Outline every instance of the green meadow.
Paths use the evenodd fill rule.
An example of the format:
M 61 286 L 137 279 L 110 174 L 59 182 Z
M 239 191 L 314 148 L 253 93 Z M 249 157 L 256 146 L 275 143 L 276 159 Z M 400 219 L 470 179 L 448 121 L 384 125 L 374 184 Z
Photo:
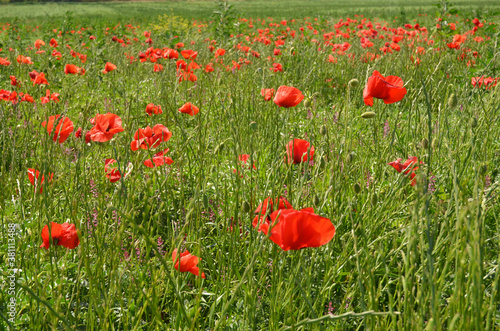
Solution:
M 500 102 L 499 3 L 495 1 L 365 1 L 257 1 L 220 2 L 196 1 L 2 4 L 0 17 L 0 325 L 10 330 L 498 330 L 500 326 Z

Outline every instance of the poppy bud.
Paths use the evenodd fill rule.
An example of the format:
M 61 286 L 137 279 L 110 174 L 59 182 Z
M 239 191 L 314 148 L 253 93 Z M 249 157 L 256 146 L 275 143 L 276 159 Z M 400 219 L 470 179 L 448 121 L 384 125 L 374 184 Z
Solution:
M 485 163 L 483 163 L 480 168 L 480 174 L 481 176 L 485 175 L 488 169 L 488 165 Z
M 437 138 L 433 138 L 431 145 L 431 146 L 434 150 L 436 148 L 438 143 L 438 139 Z
M 312 103 L 310 99 L 308 98 L 304 101 L 304 105 L 307 109 L 308 108 L 310 107 Z
M 361 192 L 361 188 L 359 184 L 357 182 L 354 186 L 354 191 L 357 195 L 358 194 Z
M 321 201 L 320 200 L 318 196 L 316 194 L 314 197 L 314 204 L 315 206 L 319 206 Z
M 351 88 L 355 88 L 359 85 L 359 81 L 356 79 L 352 79 L 348 82 L 348 86 Z
M 375 192 L 372 196 L 371 201 L 372 205 L 375 206 L 377 205 L 378 201 L 378 197 L 376 193 Z
M 470 125 L 472 129 L 473 128 L 477 127 L 477 119 L 474 117 L 472 117 L 470 121 Z
M 257 123 L 253 121 L 250 123 L 250 129 L 254 131 L 258 130 L 257 129 Z
M 222 152 L 224 148 L 224 142 L 221 143 L 215 148 L 214 153 L 217 154 L 220 152 Z
M 355 157 L 355 153 L 353 152 L 352 152 L 348 154 L 346 162 L 347 161 L 349 163 L 353 161 Z
M 319 164 L 320 169 L 324 169 L 327 163 L 327 161 L 324 155 L 320 160 L 320 166 Z
M 209 202 L 208 197 L 207 195 L 203 195 L 203 203 L 205 208 L 208 209 L 209 207 Z
M 146 205 L 144 208 L 142 215 L 143 221 L 147 221 L 149 218 L 151 209 L 151 205 Z
M 427 149 L 429 146 L 429 142 L 427 138 L 423 138 L 421 142 L 421 146 L 425 149 Z
M 243 201 L 242 206 L 242 210 L 244 213 L 248 213 L 250 210 L 250 205 L 247 201 Z
M 452 109 L 456 107 L 458 103 L 458 99 L 455 93 L 451 94 L 448 100 L 448 105 L 450 109 Z
M 366 112 L 362 114 L 361 117 L 367 119 L 373 118 L 377 115 L 376 114 L 375 112 Z
M 328 133 L 326 125 L 323 125 L 320 129 L 320 133 L 325 136 Z

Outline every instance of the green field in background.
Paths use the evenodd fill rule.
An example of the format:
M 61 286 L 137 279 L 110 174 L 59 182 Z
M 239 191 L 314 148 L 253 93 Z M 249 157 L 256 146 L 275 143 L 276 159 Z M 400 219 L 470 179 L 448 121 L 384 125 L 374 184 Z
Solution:
M 209 18 L 216 4 L 212 1 L 164 1 L 162 2 L 119 2 L 63 3 L 5 4 L 0 7 L 0 20 L 7 21 L 17 18 L 24 20 L 39 19 L 43 20 L 64 17 L 68 11 L 72 12 L 73 16 L 84 17 L 88 19 L 107 17 L 111 19 L 132 18 L 142 21 L 150 21 L 152 17 L 167 13 L 173 10 L 175 14 L 193 18 Z M 342 1 L 322 0 L 315 1 L 309 0 L 271 1 L 256 0 L 252 1 L 231 1 L 237 14 L 243 17 L 264 17 L 268 16 L 289 18 L 294 17 L 317 16 L 340 16 L 360 14 L 367 16 L 377 15 L 387 17 L 400 14 L 403 9 L 407 15 L 415 16 L 419 13 L 425 13 L 432 14 L 436 11 L 435 0 L 395 1 L 359 0 Z M 459 10 L 469 11 L 473 14 L 481 13 L 487 10 L 492 11 L 500 10 L 500 0 L 463 0 L 461 1 L 453 1 L 454 7 Z

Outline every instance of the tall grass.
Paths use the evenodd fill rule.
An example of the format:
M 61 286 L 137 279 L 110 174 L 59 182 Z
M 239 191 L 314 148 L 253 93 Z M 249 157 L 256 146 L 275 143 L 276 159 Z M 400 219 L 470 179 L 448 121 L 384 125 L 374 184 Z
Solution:
M 243 36 L 217 40 L 217 47 L 225 48 L 224 65 L 246 56 L 252 63 L 234 71 L 217 64 L 214 73 L 197 72 L 198 82 L 178 82 L 174 61 L 160 60 L 166 70 L 153 73 L 153 63 L 130 63 L 124 52 L 136 57 L 150 46 L 143 43 L 145 26 L 133 30 L 123 22 L 106 33 L 107 21 L 97 19 L 80 35 L 65 32 L 82 28 L 78 18 L 58 20 L 33 31 L 18 21 L 2 33 L 3 52 L 13 63 L 0 69 L 1 87 L 10 91 L 9 76 L 14 75 L 24 82 L 20 90 L 35 96 L 36 104 L 0 102 L 0 189 L 2 279 L 12 270 L 7 265 L 7 225 L 16 223 L 17 313 L 12 329 L 229 330 L 355 330 L 359 329 L 494 330 L 500 328 L 498 166 L 500 160 L 498 88 L 472 88 L 471 76 L 498 76 L 497 25 L 477 32 L 492 39 L 477 44 L 470 36 L 463 46 L 481 54 L 474 69 L 456 58 L 461 52 L 446 48 L 455 32 L 434 32 L 435 21 L 427 15 L 416 20 L 428 28 L 435 45 L 426 45 L 418 66 L 409 58 L 417 54 L 404 40 L 402 50 L 367 63 L 359 60 L 365 53 L 357 38 L 350 40 L 355 58 L 336 54 L 338 63 L 326 62 L 331 50 L 319 51 L 313 37 L 321 41 L 323 32 L 335 31 L 336 20 L 311 22 L 319 35 L 305 29 L 306 38 L 289 38 L 275 62 L 282 63 L 285 72 L 271 72 L 273 47 L 257 43 L 250 46 L 261 54 L 260 60 L 244 54 L 233 47 L 254 31 L 241 22 Z M 264 197 L 284 195 L 296 209 L 314 207 L 317 214 L 329 218 L 337 228 L 334 239 L 325 246 L 285 252 L 251 226 L 255 210 Z M 91 128 L 90 117 L 108 112 L 121 116 L 125 129 L 110 142 L 88 144 L 72 135 L 64 144 L 56 144 L 40 125 L 49 115 L 64 114 L 85 131 Z M 129 150 L 136 129 L 163 123 L 174 135 L 159 148 L 169 148 L 174 164 L 150 170 L 141 163 L 154 152 Z M 400 103 L 386 105 L 379 99 L 371 110 L 363 104 L 362 93 L 367 78 L 375 71 L 403 78 L 408 93 Z M 176 40 L 152 33 L 153 47 L 173 47 L 179 40 L 200 53 L 195 61 L 204 65 L 214 60 L 204 39 L 214 37 L 209 27 L 188 29 Z M 42 228 L 50 222 L 76 223 L 81 244 L 74 250 L 52 245 L 49 250 L 40 249 Z M 301 89 L 308 101 L 286 110 L 262 99 L 260 89 L 288 85 Z M 288 165 L 284 162 L 285 147 L 292 137 L 306 139 L 316 147 L 314 164 Z M 176 248 L 186 249 L 202 259 L 199 265 L 207 279 L 176 271 L 170 253 Z M 61 93 L 61 102 L 41 105 L 38 98 L 45 95 L 45 88 L 31 85 L 27 75 L 32 69 L 46 73 L 51 91 Z M 416 155 L 421 162 L 415 186 L 386 163 Z M 85 76 L 63 75 L 65 63 L 76 63 L 64 45 L 88 55 Z M 27 179 L 28 167 L 55 173 L 53 183 L 44 183 L 42 194 L 37 193 Z M 130 174 L 111 184 L 104 174 L 104 159 L 117 159 L 119 172 Z M 188 100 L 201 108 L 194 118 L 176 111 Z M 50 55 L 49 39 L 58 38 L 63 56 L 60 62 Z M 38 38 L 45 40 L 47 53 L 40 55 L 26 48 Z M 164 113 L 148 117 L 143 111 L 148 103 L 161 104 Z M 8 293 L 2 289 L 0 296 L 2 321 L 6 327 Z M 471 16 L 463 12 L 457 25 L 461 34 L 471 27 Z M 110 40 L 113 35 L 140 39 L 125 47 Z M 241 167 L 237 156 L 247 153 L 256 170 Z M 20 65 L 14 60 L 18 53 L 32 57 L 34 65 Z M 118 69 L 105 75 L 101 73 L 106 61 L 116 64 Z M 287 25 L 297 31 L 306 21 L 299 19 Z M 359 116 L 368 110 L 377 114 L 369 120 Z M 350 79 L 359 79 L 359 87 L 349 87 Z M 54 26 L 63 31 L 63 38 L 51 31 Z M 456 106 L 448 102 L 453 93 L 458 100 Z M 378 40 L 374 52 L 384 43 Z

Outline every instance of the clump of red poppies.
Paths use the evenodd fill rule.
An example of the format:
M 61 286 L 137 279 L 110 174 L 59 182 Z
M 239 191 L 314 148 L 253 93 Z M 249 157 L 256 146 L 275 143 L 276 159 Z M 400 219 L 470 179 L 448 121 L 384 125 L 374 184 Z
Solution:
M 372 75 L 368 80 L 364 90 L 363 95 L 364 103 L 369 106 L 373 106 L 373 98 L 377 98 L 383 100 L 385 104 L 389 104 L 401 101 L 408 91 L 403 86 L 403 81 L 400 77 L 396 76 L 391 76 L 383 77 L 379 72 L 375 70 Z

